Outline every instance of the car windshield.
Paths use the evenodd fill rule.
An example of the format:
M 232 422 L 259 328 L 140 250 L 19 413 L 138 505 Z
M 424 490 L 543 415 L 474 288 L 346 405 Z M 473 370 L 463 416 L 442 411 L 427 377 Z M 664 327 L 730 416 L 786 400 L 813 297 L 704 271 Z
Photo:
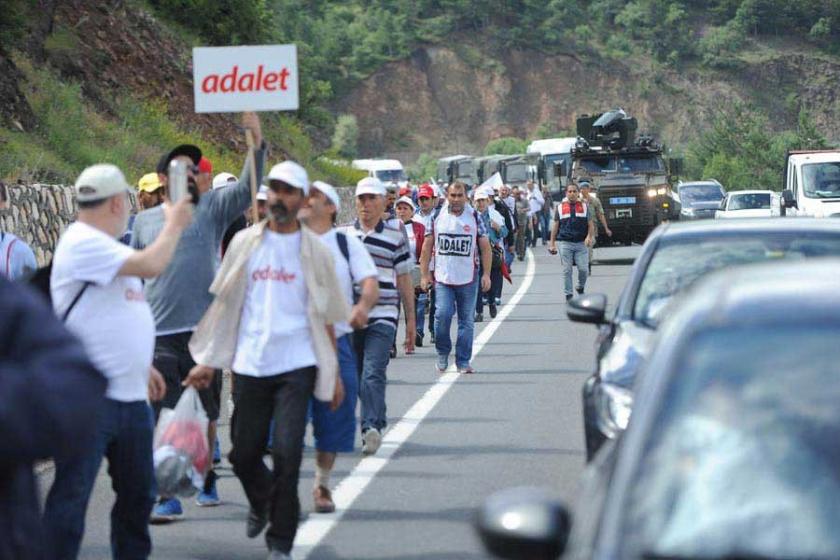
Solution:
M 654 328 L 658 325 L 664 311 L 673 297 L 688 287 L 704 274 L 725 267 L 773 260 L 806 258 L 826 256 L 840 256 L 840 236 L 810 234 L 805 232 L 792 230 L 784 233 L 748 232 L 739 231 L 726 235 L 695 237 L 665 241 L 657 249 L 646 269 L 634 302 L 633 313 L 635 320 Z
M 804 192 L 806 196 L 814 198 L 840 198 L 840 162 L 822 163 L 806 164 L 802 166 L 802 175 Z
M 375 172 L 378 179 L 384 183 L 405 181 L 407 177 L 403 169 L 394 169 L 392 170 L 380 170 Z
M 621 542 L 626 557 L 685 558 L 840 558 L 840 533 L 835 526 L 840 515 L 840 391 L 837 375 L 840 358 L 840 327 L 834 326 L 801 325 L 720 329 L 697 335 L 687 346 L 655 413 L 651 430 L 634 471 L 622 511 Z
M 587 158 L 579 160 L 579 165 L 590 172 L 599 173 L 616 170 L 616 158 L 612 157 L 600 157 L 598 158 Z
M 528 179 L 527 170 L 527 165 L 523 163 L 519 164 L 511 164 L 506 166 L 505 171 L 506 176 L 505 181 L 509 183 L 520 183 L 524 182 Z
M 713 202 L 723 200 L 724 194 L 720 186 L 712 184 L 706 185 L 684 185 L 679 187 L 679 195 L 683 203 L 708 202 Z
M 643 157 L 622 157 L 618 158 L 618 169 L 620 172 L 639 173 L 652 173 L 664 171 L 664 165 L 662 159 L 657 156 L 645 156 Z
M 727 210 L 740 210 L 763 209 L 771 209 L 771 197 L 770 193 L 756 193 L 734 194 L 730 193 L 730 200 L 728 204 Z

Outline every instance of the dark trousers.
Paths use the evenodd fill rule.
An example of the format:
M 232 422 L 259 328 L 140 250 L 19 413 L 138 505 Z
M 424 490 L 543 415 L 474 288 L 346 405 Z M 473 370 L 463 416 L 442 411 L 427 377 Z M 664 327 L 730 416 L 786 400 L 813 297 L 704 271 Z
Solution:
M 114 559 L 145 559 L 150 555 L 152 546 L 148 525 L 156 491 L 152 458 L 153 420 L 152 411 L 146 401 L 122 402 L 106 398 L 97 430 L 95 451 L 89 455 L 65 461 L 56 460 L 55 480 L 47 498 L 44 514 L 44 523 L 50 537 L 53 552 L 49 557 L 56 560 L 75 559 L 78 555 L 83 536 L 86 509 L 103 457 L 108 458 L 108 470 L 116 497 L 111 513 L 111 552 Z
M 236 374 L 233 389 L 234 411 L 231 424 L 232 450 L 229 456 L 234 472 L 242 484 L 251 508 L 257 511 L 267 511 L 270 525 L 266 533 L 266 541 L 269 548 L 287 553 L 291 550 L 298 526 L 300 508 L 298 486 L 308 406 L 315 386 L 316 367 L 309 367 L 269 377 L 258 377 Z M 270 424 L 274 434 L 272 447 L 273 471 L 269 471 L 263 460 Z
M 495 298 L 501 298 L 502 283 L 503 279 L 502 274 L 501 267 L 497 267 L 495 268 L 491 268 L 490 276 L 491 282 L 491 289 L 486 293 L 482 293 L 480 289 L 479 289 L 477 297 L 476 310 L 477 313 L 483 313 L 484 304 L 486 299 L 487 303 L 495 305 Z
M 436 310 L 436 292 L 433 285 L 429 293 L 429 311 L 428 328 L 430 333 L 433 338 L 435 334 L 434 329 L 434 321 Z

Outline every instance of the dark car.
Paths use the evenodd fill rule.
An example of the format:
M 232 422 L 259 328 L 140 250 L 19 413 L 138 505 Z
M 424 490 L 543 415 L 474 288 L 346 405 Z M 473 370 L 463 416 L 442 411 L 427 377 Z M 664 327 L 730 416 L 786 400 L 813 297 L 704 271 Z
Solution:
M 605 440 L 615 438 L 626 426 L 633 403 L 632 387 L 638 370 L 649 352 L 651 340 L 670 300 L 704 274 L 725 267 L 771 260 L 794 259 L 828 256 L 840 256 L 840 221 L 807 219 L 780 218 L 707 221 L 665 224 L 656 230 L 644 245 L 611 318 L 605 320 L 606 297 L 594 294 L 583 299 L 572 299 L 567 309 L 570 320 L 601 323 L 596 345 L 596 370 L 585 382 L 583 390 L 583 409 L 587 455 L 590 460 Z M 593 319 L 593 311 L 601 311 L 600 315 Z
M 564 553 L 567 558 L 731 559 L 736 558 L 840 558 L 840 533 L 836 529 L 840 508 L 840 384 L 837 373 L 840 362 L 840 260 L 765 264 L 723 271 L 708 277 L 683 297 L 659 333 L 655 349 L 639 380 L 636 408 L 625 436 L 607 446 L 585 470 L 574 520 L 566 508 L 533 489 L 526 492 L 514 490 L 490 498 L 479 516 L 479 530 L 490 551 L 504 558 L 549 559 Z
M 726 196 L 726 191 L 720 183 L 714 180 L 702 181 L 680 183 L 677 187 L 677 198 L 680 205 L 680 220 L 713 219 L 722 199 Z

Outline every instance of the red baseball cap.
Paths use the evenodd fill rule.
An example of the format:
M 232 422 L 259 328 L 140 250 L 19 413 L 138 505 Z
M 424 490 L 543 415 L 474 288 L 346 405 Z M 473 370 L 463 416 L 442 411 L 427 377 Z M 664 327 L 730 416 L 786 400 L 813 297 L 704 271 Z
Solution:
M 212 163 L 206 157 L 202 156 L 198 164 L 199 172 L 202 173 L 208 173 L 208 174 L 212 173 Z
M 435 198 L 435 193 L 433 188 L 428 183 L 424 183 L 424 184 L 420 186 L 418 193 L 418 198 L 424 197 L 431 198 Z
M 411 191 L 411 187 L 407 186 L 400 188 L 399 195 L 401 197 L 409 195 L 410 195 Z

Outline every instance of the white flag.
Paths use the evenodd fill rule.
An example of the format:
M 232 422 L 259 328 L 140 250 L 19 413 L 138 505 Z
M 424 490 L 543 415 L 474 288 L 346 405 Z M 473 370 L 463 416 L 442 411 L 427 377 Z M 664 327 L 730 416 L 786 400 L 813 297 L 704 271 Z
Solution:
M 503 182 L 500 173 L 496 172 L 488 179 L 480 185 L 479 189 L 488 188 L 497 191 L 503 186 Z

